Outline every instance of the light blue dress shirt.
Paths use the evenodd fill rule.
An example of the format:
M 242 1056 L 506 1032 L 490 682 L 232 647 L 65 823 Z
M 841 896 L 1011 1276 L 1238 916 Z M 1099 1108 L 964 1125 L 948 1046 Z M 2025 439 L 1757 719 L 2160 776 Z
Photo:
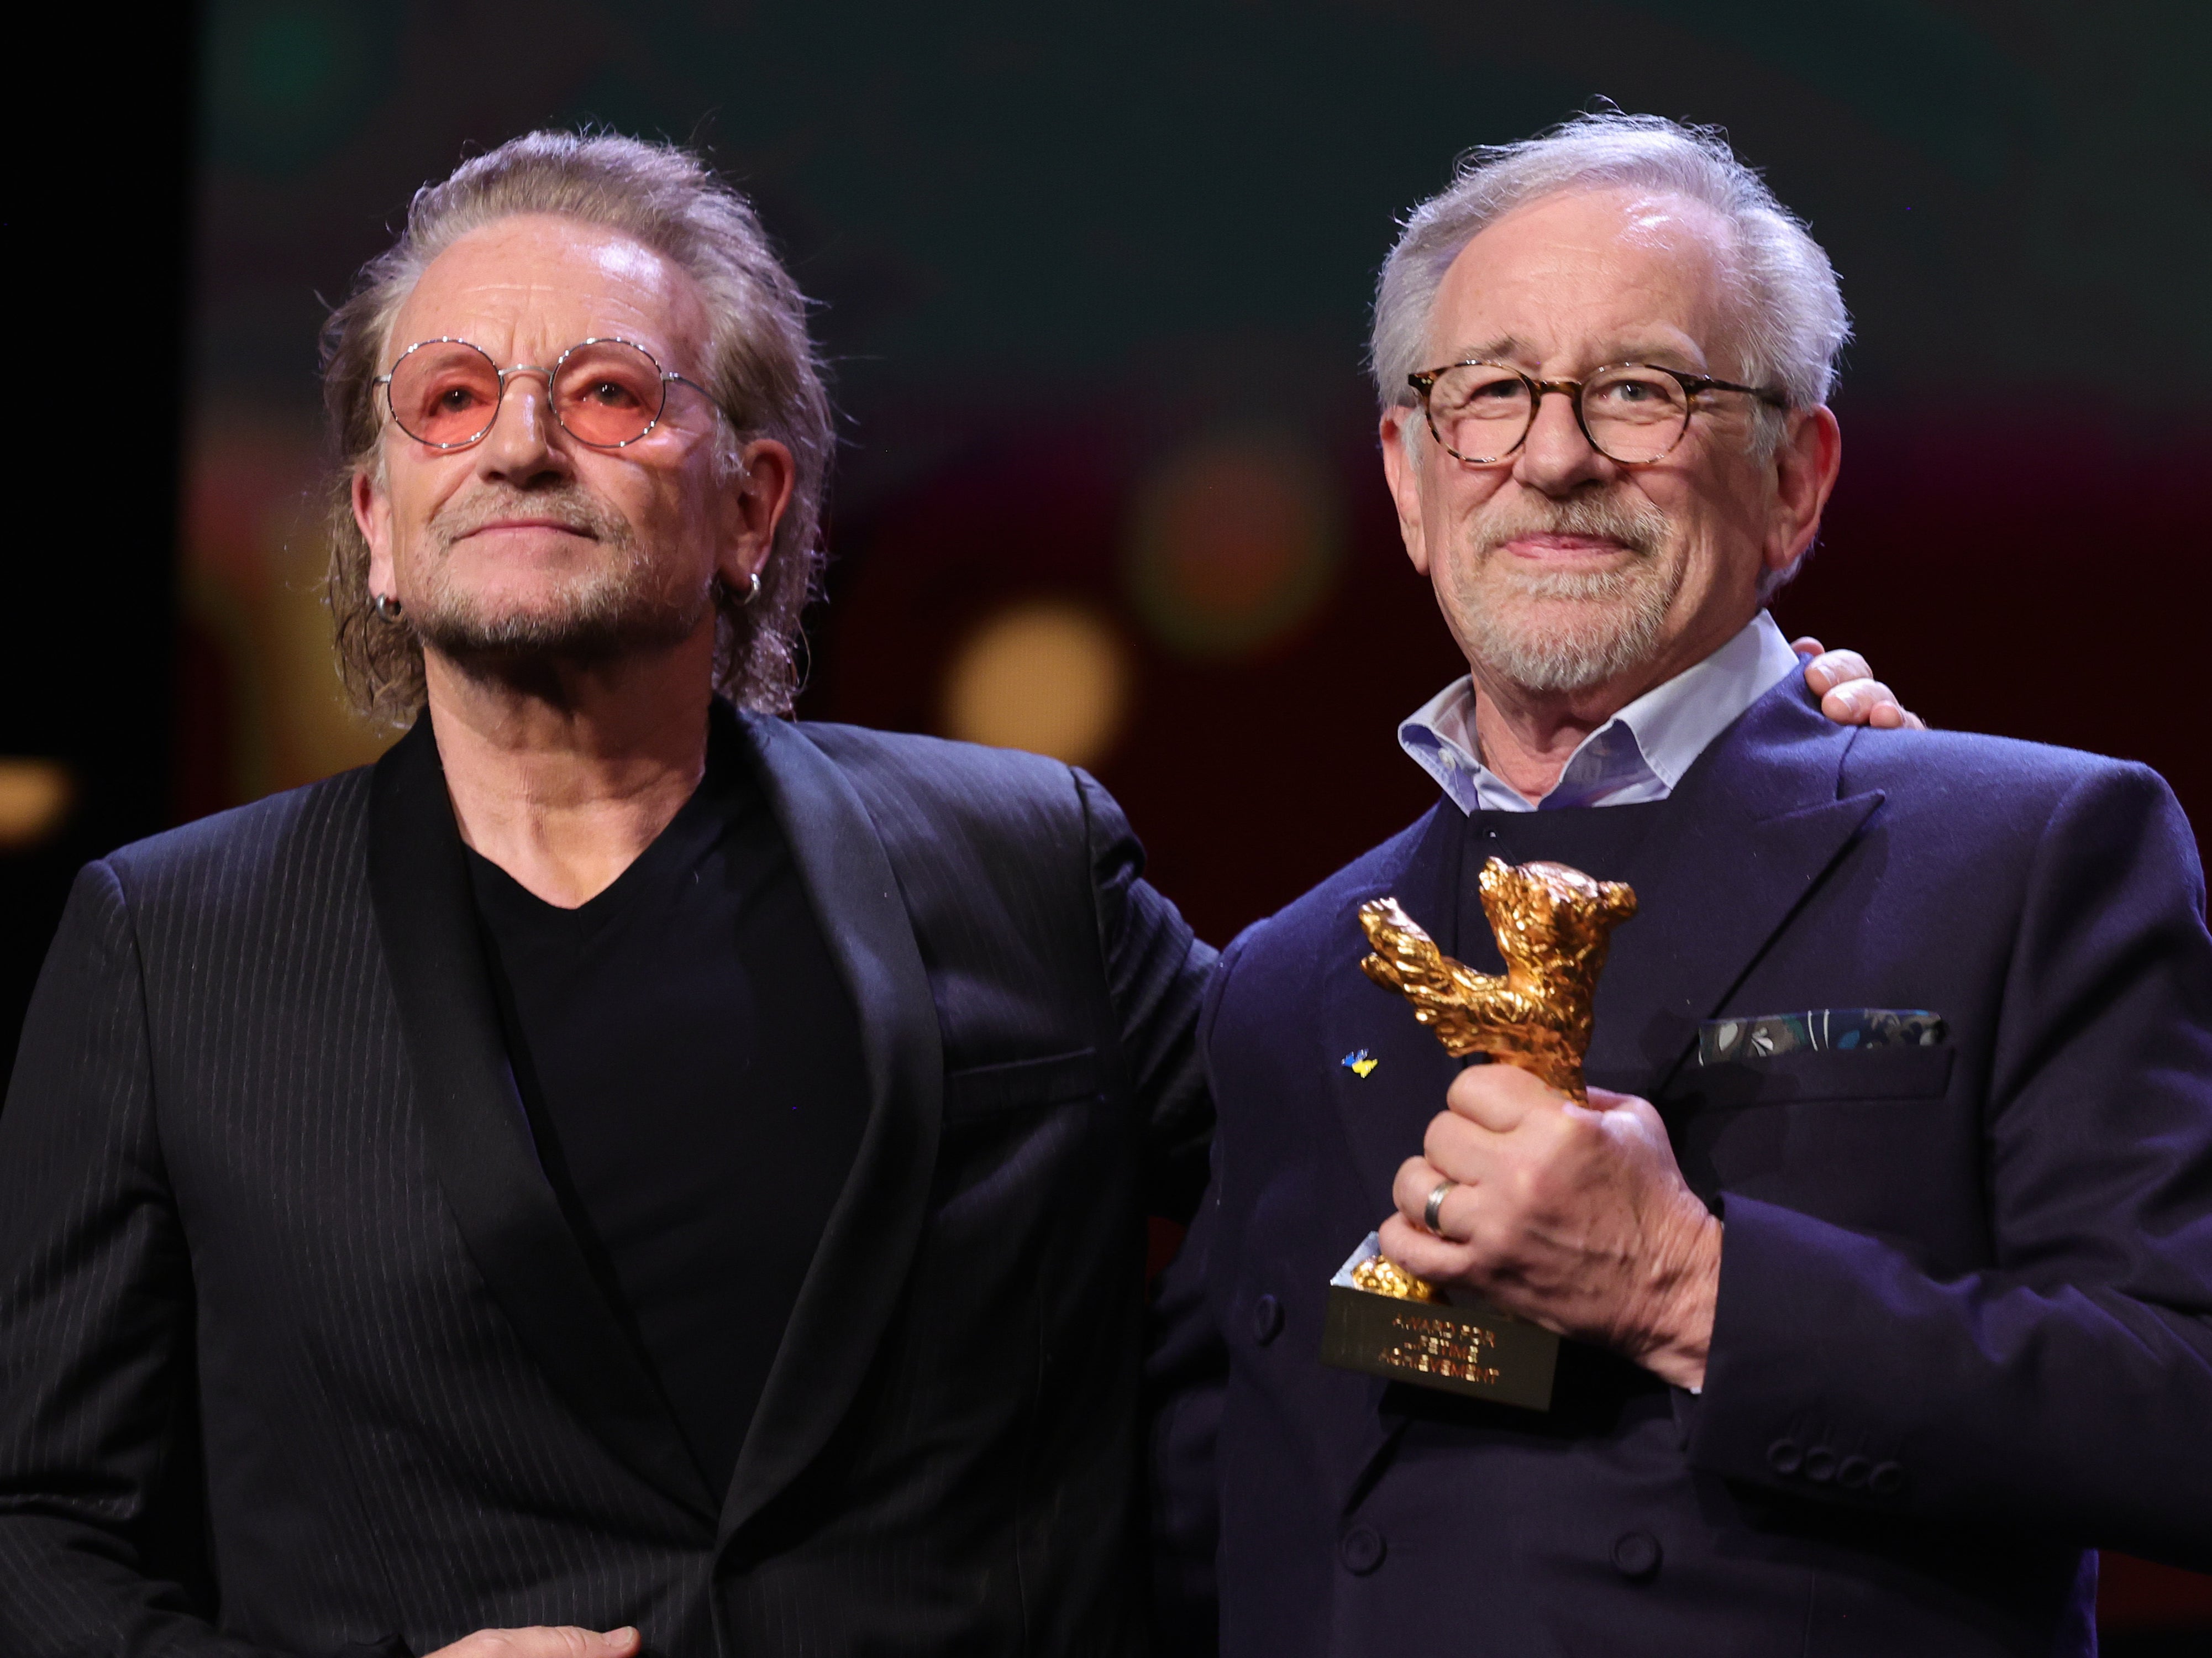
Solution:
M 1401 723 L 1398 733 L 1401 744 L 1465 814 L 1481 810 L 1522 811 L 1644 803 L 1666 799 L 1704 748 L 1784 677 L 1803 667 L 1769 613 L 1763 610 L 1732 639 L 1705 659 L 1627 704 L 1581 741 L 1550 793 L 1533 804 L 1481 763 L 1474 718 L 1475 701 L 1471 679 L 1461 677 Z

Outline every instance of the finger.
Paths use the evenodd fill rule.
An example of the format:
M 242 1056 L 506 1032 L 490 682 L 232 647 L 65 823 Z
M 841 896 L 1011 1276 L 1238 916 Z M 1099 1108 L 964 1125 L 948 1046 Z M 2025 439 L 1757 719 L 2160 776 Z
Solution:
M 1441 1180 L 1448 1178 L 1424 1157 L 1414 1157 L 1403 1161 L 1394 1179 L 1391 1197 L 1397 1214 L 1416 1224 L 1421 1219 L 1428 1195 Z
M 1648 1104 L 1640 1096 L 1591 1085 L 1586 1090 L 1590 1108 L 1599 1111 L 1620 1108 L 1632 1102 Z
M 1378 1230 L 1378 1240 L 1384 1256 L 1410 1273 L 1434 1283 L 1449 1282 L 1463 1276 L 1470 1264 L 1471 1252 L 1463 1245 L 1451 1242 L 1426 1233 L 1401 1214 L 1392 1214 Z
M 1825 648 L 1818 639 L 1810 635 L 1802 635 L 1790 641 L 1790 647 L 1795 653 L 1802 657 L 1817 657 L 1825 653 Z
M 1886 705 L 1897 706 L 1897 698 L 1883 683 L 1868 678 L 1849 682 L 1827 693 L 1822 699 L 1822 713 L 1840 724 L 1863 725 L 1869 723 L 1875 710 Z
M 1871 669 L 1860 653 L 1848 649 L 1823 653 L 1805 666 L 1806 683 L 1817 694 L 1826 694 L 1839 685 L 1872 678 Z
M 1390 1196 L 1397 1212 L 1409 1223 L 1426 1231 L 1428 1200 L 1441 1185 L 1451 1187 L 1444 1201 L 1463 1213 L 1474 1192 L 1486 1183 L 1479 1174 L 1457 1172 L 1465 1166 L 1457 1159 L 1439 1161 L 1427 1156 L 1407 1159 L 1395 1175 Z
M 1878 705 L 1869 713 L 1869 724 L 1881 729 L 1906 729 L 1923 731 L 1929 728 L 1920 716 L 1893 701 Z
M 1460 1072 L 1447 1090 L 1447 1105 L 1452 1112 L 1484 1128 L 1500 1133 L 1512 1132 L 1532 1110 L 1556 1108 L 1564 1096 L 1522 1068 L 1502 1062 L 1467 1067 Z
M 639 1631 L 630 1625 L 605 1631 L 576 1626 L 533 1626 L 480 1631 L 432 1655 L 430 1658 L 632 1658 L 642 1643 Z
M 1592 1087 L 1588 1090 L 1590 1110 L 1599 1113 L 1626 1111 L 1638 1118 L 1648 1127 L 1656 1128 L 1664 1136 L 1663 1120 L 1651 1103 L 1641 1096 Z

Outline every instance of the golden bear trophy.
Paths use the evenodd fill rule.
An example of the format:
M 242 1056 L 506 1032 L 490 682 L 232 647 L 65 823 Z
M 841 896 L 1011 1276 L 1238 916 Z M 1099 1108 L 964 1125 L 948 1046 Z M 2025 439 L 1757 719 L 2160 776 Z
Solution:
M 1513 867 L 1492 857 L 1479 877 L 1481 901 L 1507 971 L 1501 976 L 1477 973 L 1446 955 L 1391 896 L 1364 903 L 1358 916 L 1373 951 L 1360 964 L 1370 978 L 1405 995 L 1417 1019 L 1455 1057 L 1480 1054 L 1520 1066 L 1577 1102 L 1587 1102 L 1582 1065 L 1593 1032 L 1595 992 L 1613 928 L 1636 914 L 1636 895 L 1626 884 L 1598 881 L 1565 865 L 1537 861 Z M 1540 1409 L 1548 1408 L 1559 1338 L 1498 1309 L 1472 1300 L 1459 1304 L 1382 1256 L 1372 1234 L 1332 1280 L 1322 1355 L 1326 1363 L 1408 1382 Z

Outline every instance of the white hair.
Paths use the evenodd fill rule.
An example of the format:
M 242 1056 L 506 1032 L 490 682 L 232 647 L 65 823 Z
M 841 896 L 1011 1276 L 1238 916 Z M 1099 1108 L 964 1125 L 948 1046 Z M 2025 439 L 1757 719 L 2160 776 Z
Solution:
M 1370 365 L 1385 410 L 1414 402 L 1407 375 L 1435 365 L 1423 361 L 1434 298 L 1448 269 L 1473 238 L 1516 209 L 1562 192 L 1626 186 L 1677 195 L 1707 205 L 1730 226 L 1733 245 L 1725 252 L 1745 383 L 1780 392 L 1792 408 L 1813 408 L 1826 402 L 1850 327 L 1832 265 L 1801 220 L 1783 206 L 1757 172 L 1737 159 L 1719 129 L 1684 125 L 1662 117 L 1610 112 L 1581 114 L 1533 140 L 1470 150 L 1458 161 L 1450 185 L 1413 210 L 1382 270 L 1375 307 Z M 1780 434 L 1780 418 L 1761 422 L 1760 434 L 1770 443 Z

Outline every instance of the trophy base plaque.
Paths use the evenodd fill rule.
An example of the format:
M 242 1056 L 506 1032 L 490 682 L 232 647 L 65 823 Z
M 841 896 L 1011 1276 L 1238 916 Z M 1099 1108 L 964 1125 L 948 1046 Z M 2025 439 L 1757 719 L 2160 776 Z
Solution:
M 1550 1406 L 1560 1337 L 1479 1300 L 1458 1304 L 1386 1294 L 1361 1287 L 1352 1276 L 1356 1268 L 1380 1255 L 1379 1238 L 1371 1233 L 1330 1281 L 1322 1352 L 1324 1363 L 1414 1385 L 1543 1412 Z

